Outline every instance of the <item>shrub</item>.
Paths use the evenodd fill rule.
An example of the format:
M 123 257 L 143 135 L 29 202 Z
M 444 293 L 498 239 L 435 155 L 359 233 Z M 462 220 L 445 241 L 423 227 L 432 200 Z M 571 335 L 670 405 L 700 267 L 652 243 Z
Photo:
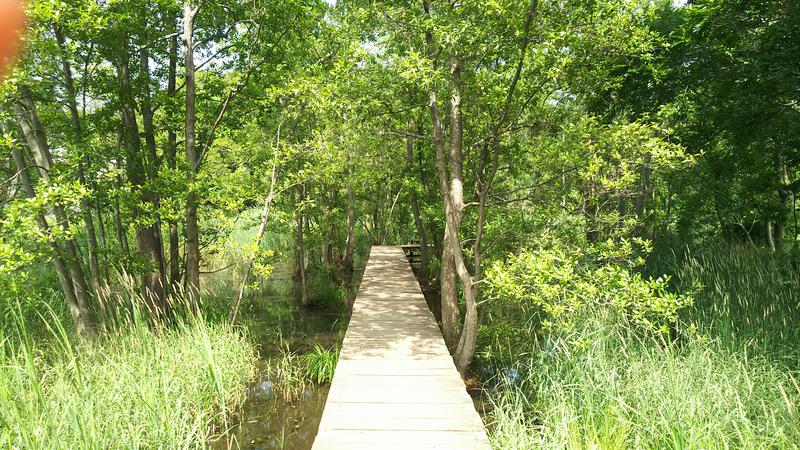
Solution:
M 524 315 L 540 322 L 546 332 L 568 335 L 575 329 L 577 319 L 598 308 L 610 309 L 619 313 L 629 322 L 641 330 L 666 335 L 677 320 L 679 310 L 692 304 L 693 296 L 686 294 L 676 294 L 668 291 L 669 277 L 646 278 L 632 268 L 607 254 L 603 248 L 584 251 L 559 245 L 524 251 L 492 266 L 486 277 L 490 295 L 503 303 L 511 303 L 521 308 Z

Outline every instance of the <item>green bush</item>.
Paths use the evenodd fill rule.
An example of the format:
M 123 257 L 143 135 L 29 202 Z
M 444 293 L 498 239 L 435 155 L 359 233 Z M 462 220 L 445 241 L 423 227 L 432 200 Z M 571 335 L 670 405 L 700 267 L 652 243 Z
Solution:
M 598 308 L 610 309 L 619 312 L 628 322 L 645 331 L 667 335 L 678 319 L 678 311 L 692 304 L 693 299 L 691 295 L 668 292 L 669 277 L 646 278 L 627 265 L 617 262 L 618 255 L 609 255 L 604 249 L 611 244 L 605 244 L 592 252 L 560 245 L 538 248 L 524 251 L 492 266 L 486 277 L 490 295 L 502 303 L 512 303 L 519 307 L 523 315 L 539 321 L 546 332 L 557 333 L 567 336 L 573 332 L 580 317 Z M 630 244 L 622 242 L 620 248 Z

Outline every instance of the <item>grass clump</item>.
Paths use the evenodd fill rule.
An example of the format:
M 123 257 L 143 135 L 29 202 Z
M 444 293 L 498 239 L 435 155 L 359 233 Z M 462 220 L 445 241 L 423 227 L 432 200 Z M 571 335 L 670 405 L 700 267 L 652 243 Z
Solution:
M 210 324 L 199 318 L 156 331 L 144 324 L 136 323 L 109 336 L 101 336 L 90 342 L 75 344 L 58 323 L 53 326 L 54 337 L 50 342 L 39 344 L 27 338 L 24 323 L 20 323 L 13 335 L 3 335 L 0 358 L 0 448 L 59 448 L 82 449 L 111 448 L 201 448 L 220 430 L 225 429 L 230 412 L 243 402 L 246 385 L 252 377 L 255 365 L 254 348 L 240 332 L 226 325 Z
M 301 397 L 308 383 L 324 384 L 332 381 L 338 358 L 338 351 L 329 349 L 315 343 L 311 351 L 305 353 L 301 353 L 290 350 L 288 345 L 283 340 L 280 354 L 270 360 L 267 366 L 267 373 L 275 390 L 289 401 L 294 401 Z
M 305 378 L 319 384 L 330 382 L 333 380 L 334 373 L 338 359 L 338 352 L 334 350 L 328 349 L 316 343 L 311 351 L 302 355 L 301 359 L 303 363 L 304 375 Z
M 493 425 L 492 439 L 496 448 L 566 448 L 571 449 L 594 448 L 613 449 L 628 448 L 792 448 L 800 439 L 799 413 L 800 391 L 795 374 L 744 351 L 731 352 L 718 342 L 693 338 L 682 347 L 661 344 L 654 340 L 638 340 L 631 338 L 628 330 L 610 326 L 598 332 L 597 323 L 587 325 L 585 331 L 592 333 L 592 343 L 585 347 L 540 354 L 518 367 L 523 376 L 519 383 L 507 383 L 494 395 L 495 409 L 491 416 Z
M 306 381 L 304 377 L 302 359 L 298 353 L 290 350 L 285 343 L 281 348 L 281 353 L 268 362 L 266 371 L 274 390 L 288 400 L 293 401 L 299 399 L 302 395 L 304 391 Z

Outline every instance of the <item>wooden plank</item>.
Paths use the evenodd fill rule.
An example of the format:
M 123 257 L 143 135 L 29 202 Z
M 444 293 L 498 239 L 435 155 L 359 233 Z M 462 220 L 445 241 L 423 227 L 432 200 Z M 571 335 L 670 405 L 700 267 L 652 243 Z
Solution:
M 482 431 L 482 423 L 464 416 L 452 415 L 427 418 L 413 417 L 398 417 L 388 416 L 377 408 L 362 415 L 353 414 L 348 409 L 343 409 L 342 414 L 336 417 L 328 424 L 330 428 L 338 430 L 368 430 L 419 431 Z
M 403 448 L 458 449 L 489 449 L 488 440 L 484 431 L 450 431 L 438 430 L 434 431 L 424 430 L 407 431 L 403 430 L 322 430 L 317 436 L 317 440 L 324 442 L 328 445 L 318 447 L 315 440 L 314 449 L 322 448 L 333 449 L 350 449 L 369 445 L 374 449 L 385 449 L 388 445 L 403 443 Z
M 481 420 L 455 367 L 402 248 L 375 246 L 372 250 L 355 303 L 313 449 L 489 449 L 488 439 Z
M 411 374 L 388 376 L 384 375 L 362 374 L 353 374 L 336 381 L 337 385 L 358 388 L 365 386 L 383 386 L 399 388 L 401 390 L 407 390 L 419 387 L 426 388 L 442 388 L 451 387 L 459 389 L 464 389 L 464 385 L 462 381 L 454 378 L 450 372 L 444 372 L 439 374 Z
M 404 404 L 400 403 L 390 404 L 361 403 L 355 402 L 341 403 L 330 401 L 326 404 L 326 408 L 330 408 L 332 415 L 336 421 L 341 417 L 346 417 L 348 413 L 357 416 L 366 416 L 371 415 L 392 418 L 413 418 L 426 419 L 453 418 L 461 420 L 474 422 L 482 426 L 482 423 L 477 415 L 473 414 L 471 410 L 460 408 L 456 405 L 448 404 L 442 404 L 430 405 L 424 409 L 420 409 L 416 404 Z
M 407 391 L 394 390 L 382 387 L 363 387 L 356 389 L 331 389 L 328 395 L 329 401 L 344 403 L 350 402 L 357 403 L 388 403 L 419 404 L 421 409 L 431 404 L 462 404 L 474 408 L 470 398 L 464 389 L 424 389 L 418 388 Z

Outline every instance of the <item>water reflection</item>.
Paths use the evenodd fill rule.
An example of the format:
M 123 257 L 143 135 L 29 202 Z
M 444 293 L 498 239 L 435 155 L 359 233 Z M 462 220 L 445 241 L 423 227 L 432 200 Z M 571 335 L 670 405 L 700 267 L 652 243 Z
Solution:
M 310 449 L 318 429 L 330 385 L 308 385 L 300 399 L 293 402 L 287 402 L 278 395 L 274 394 L 269 380 L 264 380 L 250 388 L 249 397 L 244 409 L 239 426 L 231 432 L 228 440 L 218 442 L 215 448 L 235 448 L 259 450 L 291 449 L 295 450 Z
M 232 449 L 267 450 L 310 450 L 318 429 L 330 385 L 308 384 L 299 399 L 288 401 L 274 390 L 272 381 L 267 378 L 266 368 L 272 358 L 279 357 L 282 344 L 294 352 L 302 353 L 310 350 L 315 343 L 329 348 L 340 345 L 346 329 L 347 316 L 343 311 L 338 313 L 322 310 L 299 308 L 290 289 L 285 288 L 285 278 L 278 274 L 270 288 L 261 296 L 247 306 L 243 313 L 243 319 L 251 335 L 259 345 L 260 363 L 259 376 L 247 389 L 247 399 L 238 415 L 238 422 L 210 447 L 214 450 Z M 355 282 L 346 284 L 347 291 L 355 292 L 362 273 L 360 269 L 354 273 Z

